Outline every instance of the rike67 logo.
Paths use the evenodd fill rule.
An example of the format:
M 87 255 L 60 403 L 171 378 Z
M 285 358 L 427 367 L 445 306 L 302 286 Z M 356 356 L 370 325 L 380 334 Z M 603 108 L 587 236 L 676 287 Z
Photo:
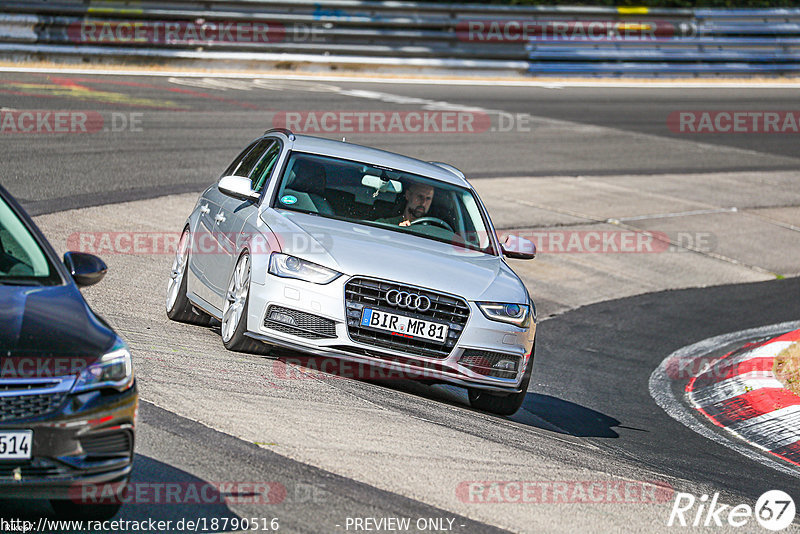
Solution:
M 709 500 L 709 495 L 703 494 L 699 498 L 692 494 L 679 492 L 675 494 L 675 500 L 666 526 L 695 527 L 741 527 L 752 524 L 754 517 L 760 526 L 771 531 L 779 531 L 785 529 L 791 525 L 795 518 L 796 511 L 794 501 L 791 496 L 781 490 L 770 490 L 760 496 L 753 507 L 748 504 L 740 504 L 733 506 L 719 503 L 719 493 L 715 493 Z

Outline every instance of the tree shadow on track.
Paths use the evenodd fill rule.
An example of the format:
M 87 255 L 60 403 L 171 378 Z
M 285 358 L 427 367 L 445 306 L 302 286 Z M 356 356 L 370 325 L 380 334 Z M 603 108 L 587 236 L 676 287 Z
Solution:
M 612 428 L 621 426 L 619 420 L 604 414 L 569 401 L 563 400 L 553 396 L 529 392 L 524 401 L 522 407 L 511 419 L 520 423 L 576 437 L 589 437 L 616 438 L 620 435 Z

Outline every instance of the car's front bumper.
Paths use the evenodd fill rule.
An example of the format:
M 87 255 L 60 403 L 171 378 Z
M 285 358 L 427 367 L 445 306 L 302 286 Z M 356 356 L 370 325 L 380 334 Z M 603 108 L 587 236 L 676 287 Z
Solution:
M 32 455 L 30 460 L 0 460 L 0 497 L 74 499 L 84 486 L 104 484 L 108 483 L 120 492 L 132 471 L 134 432 L 138 402 L 136 383 L 122 393 L 113 390 L 93 391 L 68 395 L 56 411 L 37 416 L 0 423 L 0 430 L 33 430 Z
M 431 357 L 354 341 L 349 333 L 346 314 L 345 285 L 352 279 L 343 276 L 324 286 L 303 281 L 267 275 L 265 284 L 252 283 L 250 291 L 248 317 L 248 335 L 269 344 L 291 350 L 322 357 L 331 357 L 350 362 L 362 363 L 392 371 L 390 375 L 444 382 L 462 386 L 509 393 L 518 392 L 531 354 L 535 332 L 535 322 L 526 328 L 487 319 L 474 302 L 468 302 L 469 316 L 455 345 L 446 357 Z M 265 326 L 266 311 L 273 305 L 303 312 L 332 321 L 335 325 L 335 337 L 309 339 Z M 484 351 L 511 356 L 518 359 L 516 374 L 510 379 L 480 373 L 463 364 L 462 358 L 466 351 Z

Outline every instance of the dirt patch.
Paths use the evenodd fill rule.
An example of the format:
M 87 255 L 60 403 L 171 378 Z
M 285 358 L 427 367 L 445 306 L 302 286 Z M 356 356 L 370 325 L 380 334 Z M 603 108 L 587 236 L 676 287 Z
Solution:
M 784 385 L 788 389 L 794 393 L 800 395 L 800 343 L 794 343 L 779 353 L 774 362 L 773 371 L 775 375 Z

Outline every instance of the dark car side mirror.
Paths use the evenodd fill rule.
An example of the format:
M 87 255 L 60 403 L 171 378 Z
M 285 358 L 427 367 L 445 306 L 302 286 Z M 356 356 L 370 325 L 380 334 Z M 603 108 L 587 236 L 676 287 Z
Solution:
M 107 266 L 100 258 L 91 254 L 79 252 L 66 252 L 63 257 L 63 261 L 73 278 L 76 284 L 81 287 L 91 286 L 101 281 L 107 271 Z
M 502 253 L 506 256 L 513 259 L 535 259 L 536 247 L 534 243 L 526 239 L 509 234 L 501 245 Z

